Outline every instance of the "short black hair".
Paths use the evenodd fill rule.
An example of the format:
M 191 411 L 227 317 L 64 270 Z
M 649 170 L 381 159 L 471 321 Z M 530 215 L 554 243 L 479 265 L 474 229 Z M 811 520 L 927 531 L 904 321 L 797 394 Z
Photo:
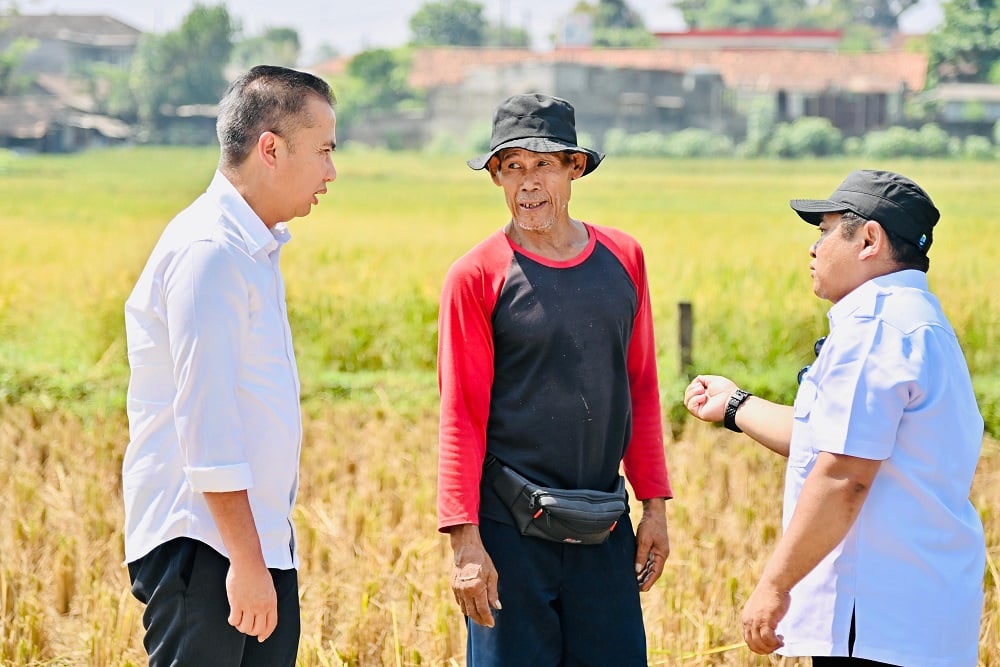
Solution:
M 299 127 L 308 126 L 313 122 L 305 110 L 309 96 L 316 96 L 335 106 L 336 99 L 329 85 L 322 79 L 310 73 L 274 65 L 258 65 L 241 75 L 231 83 L 219 104 L 216 129 L 221 151 L 220 165 L 234 167 L 240 165 L 248 156 L 261 133 L 269 130 L 283 137 Z

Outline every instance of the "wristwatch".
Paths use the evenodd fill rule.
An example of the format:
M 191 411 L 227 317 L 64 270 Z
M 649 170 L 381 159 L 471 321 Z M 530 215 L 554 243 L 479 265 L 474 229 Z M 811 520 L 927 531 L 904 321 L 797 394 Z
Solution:
M 733 393 L 728 400 L 724 415 L 723 423 L 726 428 L 737 433 L 743 432 L 737 425 L 735 421 L 736 412 L 742 405 L 752 394 L 744 390 L 737 388 Z

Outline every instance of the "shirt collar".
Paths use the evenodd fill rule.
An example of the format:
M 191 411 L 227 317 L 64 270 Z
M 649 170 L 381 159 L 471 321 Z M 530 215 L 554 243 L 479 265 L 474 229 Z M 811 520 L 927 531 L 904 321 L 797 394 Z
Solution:
M 830 308 L 827 314 L 831 328 L 838 322 L 843 320 L 850 316 L 865 317 L 871 317 L 875 315 L 879 297 L 889 294 L 901 288 L 909 288 L 927 291 L 928 285 L 927 276 L 925 272 L 913 269 L 905 269 L 873 278 L 867 281 L 849 293 Z
M 230 221 L 234 223 L 242 238 L 249 254 L 254 255 L 261 251 L 270 253 L 290 240 L 291 236 L 285 223 L 279 223 L 272 229 L 268 228 L 235 187 L 221 171 L 217 170 L 206 192 L 215 199 Z

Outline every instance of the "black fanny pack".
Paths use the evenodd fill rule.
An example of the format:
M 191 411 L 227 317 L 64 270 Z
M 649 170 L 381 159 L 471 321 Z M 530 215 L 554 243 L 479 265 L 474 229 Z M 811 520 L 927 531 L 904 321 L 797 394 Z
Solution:
M 623 477 L 619 476 L 614 492 L 587 490 L 564 490 L 540 486 L 530 481 L 489 454 L 486 461 L 485 473 L 496 493 L 509 509 L 517 527 L 522 535 L 540 538 L 563 543 L 584 544 L 602 544 L 614 529 L 621 515 L 628 510 L 628 497 Z

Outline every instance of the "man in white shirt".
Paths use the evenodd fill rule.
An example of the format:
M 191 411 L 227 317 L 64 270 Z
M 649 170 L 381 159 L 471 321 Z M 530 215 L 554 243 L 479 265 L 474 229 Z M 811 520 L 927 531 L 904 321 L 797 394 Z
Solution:
M 127 399 L 130 441 L 124 457 L 125 551 L 134 595 L 146 605 L 143 617 L 149 665 L 294 666 L 300 633 L 295 533 L 290 517 L 297 490 L 301 429 L 298 379 L 279 263 L 280 249 L 289 239 L 286 221 L 307 214 L 337 175 L 331 156 L 336 144 L 334 98 L 328 84 L 313 75 L 281 67 L 257 66 L 234 81 L 220 102 L 217 129 L 221 150 L 220 163 L 208 190 L 167 225 L 125 305 L 127 344 L 131 375 Z
M 926 255 L 939 214 L 926 192 L 910 179 L 890 171 L 853 171 L 828 200 L 791 200 L 792 209 L 821 232 L 810 251 L 814 293 L 832 302 L 829 334 L 817 344 L 817 359 L 802 372 L 794 406 L 783 406 L 752 396 L 721 376 L 698 375 L 685 391 L 685 405 L 694 416 L 707 421 L 720 421 L 788 458 L 784 504 L 784 532 L 742 614 L 743 636 L 752 652 L 813 657 L 813 665 L 887 665 L 933 667 L 974 667 L 978 660 L 978 638 L 982 611 L 985 544 L 982 524 L 969 496 L 982 442 L 983 426 L 964 355 L 936 297 L 928 291 Z

